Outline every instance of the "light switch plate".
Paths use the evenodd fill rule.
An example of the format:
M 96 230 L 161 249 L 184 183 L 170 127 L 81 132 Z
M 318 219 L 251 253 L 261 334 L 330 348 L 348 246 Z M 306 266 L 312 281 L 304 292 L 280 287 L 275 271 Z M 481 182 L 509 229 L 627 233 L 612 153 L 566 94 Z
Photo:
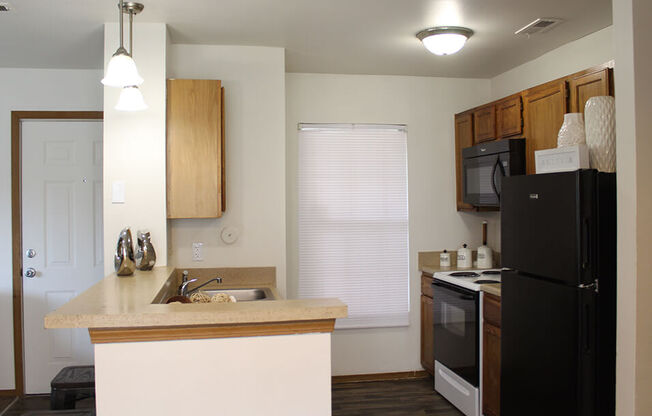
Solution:
M 125 181 L 114 181 L 112 184 L 112 204 L 125 204 Z

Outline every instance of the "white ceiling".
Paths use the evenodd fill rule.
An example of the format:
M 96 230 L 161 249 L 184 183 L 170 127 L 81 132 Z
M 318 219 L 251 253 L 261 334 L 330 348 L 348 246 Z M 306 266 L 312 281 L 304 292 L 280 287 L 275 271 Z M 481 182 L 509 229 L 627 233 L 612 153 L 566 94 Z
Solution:
M 559 46 L 609 26 L 612 20 L 612 0 L 229 0 L 186 0 L 182 2 L 170 0 L 144 1 L 145 11 L 136 17 L 135 22 L 167 22 L 173 43 L 248 45 L 285 47 L 287 72 L 304 72 L 472 77 L 488 78 L 535 58 Z M 103 22 L 117 20 L 117 0 L 8 0 L 14 11 L 0 14 L 0 67 L 71 68 L 102 68 Z M 428 53 L 414 36 L 419 30 L 436 25 L 463 25 L 475 30 L 475 34 L 460 53 L 452 56 L 438 57 Z M 513 32 L 538 17 L 559 17 L 567 21 L 549 32 L 529 38 L 515 36 Z

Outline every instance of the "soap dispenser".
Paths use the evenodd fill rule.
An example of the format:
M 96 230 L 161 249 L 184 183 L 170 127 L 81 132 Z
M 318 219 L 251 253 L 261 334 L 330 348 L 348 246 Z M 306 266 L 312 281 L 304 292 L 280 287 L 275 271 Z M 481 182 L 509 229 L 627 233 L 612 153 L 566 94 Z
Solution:
M 457 268 L 471 268 L 473 264 L 472 259 L 472 251 L 467 246 L 467 244 L 463 244 L 461 248 L 458 249 L 457 254 Z
M 477 248 L 477 264 L 478 268 L 483 269 L 488 269 L 493 268 L 493 254 L 491 248 L 487 246 L 487 223 L 485 220 L 482 224 L 482 239 L 483 245 Z

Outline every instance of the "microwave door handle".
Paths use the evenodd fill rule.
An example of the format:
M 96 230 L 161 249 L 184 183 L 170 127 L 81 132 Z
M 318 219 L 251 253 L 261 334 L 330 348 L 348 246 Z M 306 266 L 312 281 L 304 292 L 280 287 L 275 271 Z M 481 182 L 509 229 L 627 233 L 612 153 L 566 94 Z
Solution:
M 498 158 L 495 163 L 492 170 L 491 177 L 491 183 L 493 190 L 499 201 L 500 201 L 500 195 L 497 189 L 497 186 L 495 181 L 495 177 L 496 171 L 498 167 L 500 164 L 500 158 Z

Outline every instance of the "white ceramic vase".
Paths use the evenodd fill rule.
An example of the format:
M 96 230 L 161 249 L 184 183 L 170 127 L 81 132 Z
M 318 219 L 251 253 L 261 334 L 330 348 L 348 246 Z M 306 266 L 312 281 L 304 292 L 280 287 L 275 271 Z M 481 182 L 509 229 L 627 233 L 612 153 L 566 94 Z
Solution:
M 570 146 L 578 144 L 582 144 L 586 142 L 584 119 L 581 113 L 568 113 L 564 115 L 564 121 L 559 131 L 557 145 L 558 148 Z
M 615 123 L 615 101 L 614 97 L 608 96 L 597 96 L 589 99 L 585 105 L 586 135 L 587 146 L 589 150 L 590 167 L 602 172 L 616 172 L 616 146 Z

